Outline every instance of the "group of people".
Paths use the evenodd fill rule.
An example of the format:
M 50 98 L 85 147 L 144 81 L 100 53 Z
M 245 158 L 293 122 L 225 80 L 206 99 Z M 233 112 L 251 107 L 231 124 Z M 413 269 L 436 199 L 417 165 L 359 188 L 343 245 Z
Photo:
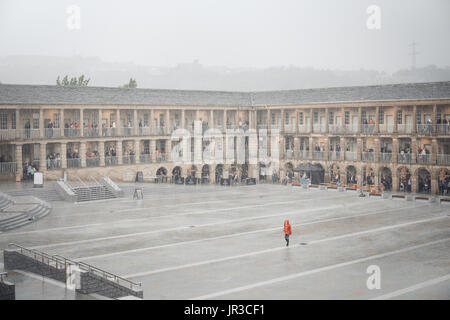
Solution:
M 438 184 L 438 190 L 440 195 L 450 195 L 450 176 L 448 176 L 442 179 L 439 179 Z
M 24 180 L 33 180 L 34 178 L 34 174 L 39 170 L 37 166 L 35 166 L 30 163 L 25 163 L 24 167 L 23 168 L 23 174 Z
M 61 167 L 61 158 L 59 153 L 57 153 L 53 152 L 53 153 L 48 154 L 46 158 L 47 165 L 47 169 L 51 170 L 52 169 L 62 168 Z

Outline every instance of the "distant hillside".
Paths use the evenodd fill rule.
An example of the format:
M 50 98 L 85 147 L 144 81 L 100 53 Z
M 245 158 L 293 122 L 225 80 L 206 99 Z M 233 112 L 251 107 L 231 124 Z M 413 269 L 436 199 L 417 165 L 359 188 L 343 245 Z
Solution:
M 450 67 L 440 68 L 433 65 L 412 70 L 400 70 L 392 74 L 371 70 L 346 71 L 336 70 L 323 70 L 290 66 L 286 67 L 274 67 L 263 69 L 233 69 L 225 67 L 205 67 L 196 61 L 192 63 L 180 64 L 171 68 L 164 68 L 138 65 L 131 63 L 115 63 L 105 62 L 96 57 L 74 57 L 70 58 L 38 56 L 11 56 L 0 58 L 0 82 L 15 84 L 55 84 L 58 75 L 78 76 L 82 74 L 91 79 L 90 86 L 100 86 L 119 87 L 125 83 L 131 78 L 136 79 L 139 88 L 156 88 L 179 89 L 245 91 L 273 90 L 315 88 L 342 86 L 367 85 L 398 83 L 444 81 L 450 81 Z

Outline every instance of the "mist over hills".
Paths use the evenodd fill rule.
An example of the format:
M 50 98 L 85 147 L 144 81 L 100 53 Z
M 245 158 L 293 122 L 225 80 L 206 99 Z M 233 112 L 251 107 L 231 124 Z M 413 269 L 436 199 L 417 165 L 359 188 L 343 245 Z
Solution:
M 130 78 L 137 79 L 138 88 L 176 89 L 193 90 L 253 91 L 300 89 L 346 86 L 443 81 L 450 81 L 450 67 L 439 67 L 432 65 L 420 68 L 399 70 L 392 74 L 374 70 L 329 70 L 292 66 L 276 66 L 262 69 L 250 68 L 229 68 L 222 66 L 203 66 L 200 62 L 182 63 L 172 67 L 163 67 L 147 66 L 124 62 L 106 62 L 97 57 L 83 57 L 79 56 L 69 57 L 31 56 L 9 56 L 0 58 L 0 82 L 12 84 L 41 84 L 54 85 L 58 76 L 78 76 L 83 74 L 90 79 L 89 86 L 95 86 L 118 87 L 128 82 Z

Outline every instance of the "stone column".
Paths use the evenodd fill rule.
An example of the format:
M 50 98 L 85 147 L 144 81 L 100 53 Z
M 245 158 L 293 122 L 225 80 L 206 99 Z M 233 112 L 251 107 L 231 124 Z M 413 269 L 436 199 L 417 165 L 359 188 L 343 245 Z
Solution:
M 435 164 L 437 163 L 437 159 L 438 147 L 437 139 L 433 138 L 432 141 L 431 159 L 431 164 Z
M 411 163 L 414 164 L 416 163 L 416 159 L 418 154 L 418 150 L 417 139 L 416 137 L 412 137 L 411 140 L 411 154 L 412 152 L 411 159 Z
M 171 139 L 166 139 L 165 141 L 167 142 L 165 143 L 166 149 L 166 156 L 167 162 L 171 162 L 172 160 L 172 153 L 171 155 L 172 148 L 171 143 L 172 143 Z
M 380 148 L 381 150 L 380 140 L 379 138 L 375 138 L 374 141 L 375 147 L 374 145 L 375 150 L 374 155 L 374 162 L 378 163 L 380 160 Z
M 99 161 L 99 165 L 102 167 L 106 166 L 105 165 L 105 148 L 104 150 L 105 142 L 103 141 L 99 141 L 98 143 Z
M 361 161 L 362 159 L 362 140 L 361 138 L 357 138 L 357 161 Z
M 210 110 L 210 119 L 209 128 L 213 128 L 215 127 L 214 122 L 214 110 Z
M 138 136 L 138 111 L 139 110 L 135 109 L 133 111 L 133 134 L 136 136 Z
M 41 107 L 39 110 L 39 126 L 40 134 L 40 138 L 44 138 L 45 136 L 44 121 L 44 117 L 43 110 Z
M 150 151 L 151 161 L 154 162 L 156 161 L 156 141 L 155 139 L 151 139 L 150 142 Z
M 61 167 L 62 169 L 66 169 L 67 167 L 67 146 L 66 142 L 61 142 L 60 145 L 60 149 Z
M 181 128 L 184 129 L 185 127 L 185 109 L 182 109 L 181 116 Z
M 285 111 L 286 113 L 285 109 L 281 109 L 281 113 L 280 111 L 281 117 L 281 128 L 280 128 L 282 133 L 284 133 L 285 129 Z
M 308 140 L 309 144 L 309 154 L 308 159 L 313 160 L 313 152 L 314 150 L 313 139 L 311 135 Z
M 434 195 L 438 194 L 438 174 L 434 171 L 436 170 L 432 170 L 430 173 L 431 177 L 431 194 Z
M 328 106 L 325 110 L 326 115 L 325 116 L 326 120 L 325 121 L 325 133 L 327 133 L 328 135 L 329 131 L 329 109 Z
M 40 145 L 40 156 L 39 171 L 41 172 L 45 172 L 47 169 L 46 152 L 46 142 L 41 142 Z
M 394 124 L 393 133 L 396 134 L 398 133 L 398 125 L 397 114 L 399 110 L 399 108 L 400 107 L 396 106 L 394 108 Z M 398 186 L 397 187 L 398 189 Z
M 416 134 L 417 132 L 417 107 L 415 104 L 413 107 L 413 123 L 412 134 Z
M 310 112 L 310 133 L 314 132 L 313 127 L 314 121 L 313 117 L 314 113 L 313 115 L 313 110 L 311 107 Z M 311 149 L 310 150 L 311 152 Z
M 434 132 L 438 131 L 437 130 L 437 106 L 435 103 L 433 106 L 433 116 L 432 121 L 433 127 L 432 125 L 433 131 Z
M 295 136 L 294 139 L 294 159 L 298 159 L 298 157 L 300 149 L 300 138 L 297 136 Z
M 84 110 L 82 107 L 80 110 L 80 136 L 83 137 L 84 135 Z
M 16 170 L 16 175 L 15 173 L 16 182 L 20 182 L 22 180 L 23 176 L 23 169 L 22 150 L 22 145 L 15 144 L 15 150 Z M 16 119 L 18 119 L 17 117 L 16 115 Z
M 65 117 L 64 113 L 64 109 L 62 107 L 60 110 L 60 136 L 63 137 L 65 136 L 65 132 L 64 132 L 65 127 L 65 123 L 64 118 Z
M 134 141 L 134 147 L 135 159 L 135 163 L 138 164 L 140 163 L 140 141 L 141 140 L 137 139 L 135 140 Z
M 324 160 L 329 160 L 330 143 L 330 139 L 329 136 L 326 136 L 325 139 L 325 146 L 324 148 L 325 152 L 324 156 Z
M 124 164 L 123 163 L 123 157 L 122 142 L 123 141 L 120 140 L 116 141 L 116 149 L 117 163 L 120 165 Z
M 269 109 L 267 109 L 267 129 L 270 130 L 271 128 L 271 110 Z
M 225 108 L 223 111 L 223 133 L 226 133 L 227 125 L 227 112 Z
M 167 135 L 170 135 L 171 131 L 170 126 L 170 111 L 168 108 L 166 111 L 166 129 L 165 131 Z
M 116 130 L 116 136 L 120 136 L 121 134 L 121 126 L 120 113 L 120 109 L 116 109 L 116 127 L 115 132 Z
M 394 191 L 398 192 L 399 190 L 399 181 L 398 177 L 397 170 L 394 170 L 392 173 L 392 191 Z
M 362 128 L 362 107 L 359 107 L 358 110 L 358 120 L 357 133 L 359 134 L 363 131 L 361 130 Z
M 155 128 L 153 127 L 155 127 L 154 114 L 154 109 L 151 109 L 150 112 L 150 124 L 149 124 L 151 129 L 150 129 L 153 134 L 155 134 L 157 129 Z
M 399 148 L 398 140 L 397 138 L 393 138 L 392 141 L 392 161 L 395 165 L 396 164 L 398 160 L 398 156 Z
M 79 153 L 81 161 L 81 167 L 86 167 L 86 142 L 80 142 L 80 151 Z
M 375 128 L 375 133 L 379 133 L 379 126 L 380 122 L 379 124 L 380 114 L 380 106 L 376 106 L 376 111 Z
M 296 120 L 295 127 L 295 132 L 298 136 L 299 132 L 299 111 L 300 110 L 296 109 L 295 110 L 296 115 L 295 120 L 296 118 L 295 122 Z
M 340 137 L 340 159 L 341 161 L 345 161 L 345 154 L 346 150 L 345 139 L 344 137 Z

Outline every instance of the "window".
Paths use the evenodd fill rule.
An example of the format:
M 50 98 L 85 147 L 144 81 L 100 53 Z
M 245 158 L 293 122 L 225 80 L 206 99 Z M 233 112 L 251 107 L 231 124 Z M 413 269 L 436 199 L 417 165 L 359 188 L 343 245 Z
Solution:
M 150 117 L 149 113 L 145 113 L 144 116 L 144 121 L 143 126 L 145 127 L 149 127 L 149 121 Z
M 364 123 L 364 120 L 368 120 L 367 119 L 366 111 L 364 110 L 362 110 L 361 113 L 361 123 Z
M 39 119 L 33 119 L 33 129 L 39 129 Z
M 397 124 L 402 124 L 402 111 L 400 110 L 398 111 L 397 112 Z
M 330 111 L 329 110 L 328 116 L 329 114 L 329 120 L 328 118 L 329 124 L 329 125 L 333 125 L 334 123 L 334 112 Z
M 318 123 L 318 113 L 316 110 L 313 114 L 313 119 L 314 123 Z
M 275 113 L 273 112 L 271 112 L 271 124 L 274 125 L 275 125 Z
M 0 129 L 4 130 L 8 129 L 7 116 L 7 114 L 5 113 L 1 113 L 0 116 Z
M 132 123 L 132 114 L 133 113 L 129 112 L 127 114 L 127 121 L 126 126 L 129 126 L 127 125 Z
M 304 122 L 303 117 L 303 112 L 299 112 L 298 115 L 298 117 L 299 125 L 303 125 L 304 124 L 303 120 Z
M 289 124 L 289 113 L 288 112 L 284 112 L 285 124 Z
M 59 113 L 55 113 L 53 116 L 53 122 L 54 128 L 59 128 L 60 126 L 60 115 Z
M 150 154 L 150 147 L 149 140 L 145 140 L 144 143 L 144 154 Z
M 351 112 L 347 111 L 345 113 L 345 125 L 349 125 L 350 123 L 350 113 Z
M 416 111 L 416 122 L 417 124 L 421 124 L 421 111 Z
M 116 114 L 112 113 L 110 115 L 110 125 L 112 125 L 115 121 L 115 115 Z
M 384 110 L 379 110 L 379 118 L 378 120 L 379 124 L 384 124 Z
M 16 129 L 17 126 L 16 121 L 16 113 L 14 113 L 16 112 L 12 113 L 12 121 L 11 125 L 12 129 Z

